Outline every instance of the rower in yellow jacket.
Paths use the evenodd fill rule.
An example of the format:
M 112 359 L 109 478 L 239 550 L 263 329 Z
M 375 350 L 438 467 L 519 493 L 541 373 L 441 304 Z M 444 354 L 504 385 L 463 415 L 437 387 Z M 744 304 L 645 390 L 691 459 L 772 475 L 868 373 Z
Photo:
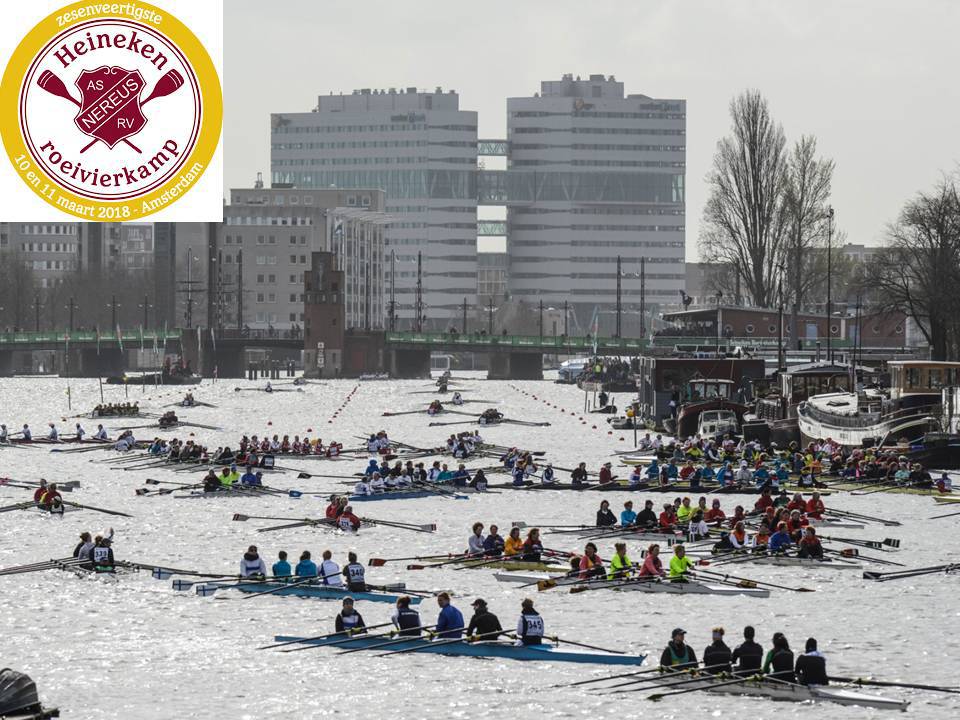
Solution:
M 232 487 L 233 484 L 239 481 L 240 475 L 238 471 L 234 468 L 224 467 L 219 479 L 222 486 L 227 488 Z
M 671 581 L 686 581 L 686 576 L 688 572 L 696 567 L 696 562 L 687 557 L 685 553 L 685 549 L 682 544 L 674 545 L 674 555 L 671 559 L 669 565 L 670 570 L 669 577 Z
M 620 542 L 615 544 L 615 553 L 610 561 L 607 577 L 608 580 L 622 579 L 626 579 L 634 574 L 633 564 L 627 555 L 626 548 L 626 543 Z

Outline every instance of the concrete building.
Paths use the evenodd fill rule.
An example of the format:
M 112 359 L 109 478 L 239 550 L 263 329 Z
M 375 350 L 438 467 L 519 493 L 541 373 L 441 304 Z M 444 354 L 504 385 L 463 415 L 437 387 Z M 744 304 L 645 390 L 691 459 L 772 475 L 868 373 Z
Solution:
M 396 218 L 386 233 L 387 254 L 394 250 L 398 329 L 413 327 L 416 311 L 417 255 L 422 257 L 423 312 L 430 326 L 445 327 L 449 319 L 457 317 L 463 300 L 475 305 L 477 289 L 477 203 L 476 180 L 477 150 L 477 113 L 460 109 L 458 95 L 453 91 L 424 92 L 414 89 L 356 90 L 352 94 L 320 96 L 313 112 L 274 114 L 271 119 L 271 171 L 273 182 L 291 184 L 299 188 L 378 188 L 386 194 L 386 212 Z M 364 209 L 361 196 L 355 196 L 353 208 Z
M 478 301 L 480 305 L 485 305 L 492 299 L 494 303 L 500 303 L 508 289 L 508 276 L 509 258 L 506 253 L 490 252 L 478 253 L 478 268 L 477 285 Z
M 4 239 L 3 250 L 19 251 L 23 260 L 33 271 L 41 287 L 46 288 L 58 285 L 67 274 L 75 273 L 81 267 L 84 223 L 59 223 L 55 224 L 21 223 L 2 223 L 0 234 Z
M 645 295 L 647 310 L 655 303 L 676 303 L 684 286 L 686 111 L 685 100 L 653 98 L 637 94 L 625 95 L 623 83 L 599 74 L 583 79 L 565 74 L 560 81 L 544 81 L 536 95 L 507 99 L 509 155 L 507 177 L 509 285 L 512 298 L 561 304 L 568 299 L 572 304 L 581 328 L 588 328 L 596 309 L 601 313 L 600 334 L 612 334 L 614 317 L 605 311 L 615 304 L 617 257 L 622 259 L 622 302 L 626 312 L 636 312 L 640 304 L 640 259 L 645 258 Z

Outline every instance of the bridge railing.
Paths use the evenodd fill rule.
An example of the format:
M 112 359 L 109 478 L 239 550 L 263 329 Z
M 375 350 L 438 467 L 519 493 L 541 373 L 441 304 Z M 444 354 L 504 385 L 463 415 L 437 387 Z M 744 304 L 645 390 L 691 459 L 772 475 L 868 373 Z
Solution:
M 658 347 L 689 346 L 716 347 L 718 343 L 716 336 L 679 336 L 657 335 L 652 338 L 652 345 Z M 776 348 L 778 341 L 777 337 L 764 337 L 745 336 L 741 337 L 724 337 L 719 340 L 720 347 L 729 347 L 734 346 Z M 818 342 L 823 350 L 827 347 L 827 337 L 801 338 L 800 342 L 803 350 L 815 350 Z M 835 348 L 847 348 L 852 346 L 852 341 L 847 338 L 832 338 L 831 346 Z M 796 344 L 792 339 L 784 338 L 784 346 L 789 350 L 794 349 Z
M 119 339 L 126 343 L 139 343 L 141 339 L 152 344 L 154 340 L 162 342 L 181 338 L 181 330 L 147 330 L 141 331 L 137 330 L 121 330 L 118 338 L 118 332 L 98 331 L 69 331 L 25 332 L 0 332 L 0 344 L 52 344 L 70 342 L 81 342 L 94 343 L 98 341 L 98 335 L 101 343 L 117 343 Z
M 528 348 L 540 350 L 555 350 L 559 352 L 574 351 L 593 351 L 595 339 L 588 337 L 515 335 L 491 335 L 475 333 L 460 334 L 446 333 L 387 332 L 386 343 L 432 346 L 461 346 L 468 347 L 485 346 L 501 348 Z M 640 352 L 646 345 L 646 340 L 633 338 L 598 338 L 595 343 L 598 351 L 617 350 L 631 352 Z

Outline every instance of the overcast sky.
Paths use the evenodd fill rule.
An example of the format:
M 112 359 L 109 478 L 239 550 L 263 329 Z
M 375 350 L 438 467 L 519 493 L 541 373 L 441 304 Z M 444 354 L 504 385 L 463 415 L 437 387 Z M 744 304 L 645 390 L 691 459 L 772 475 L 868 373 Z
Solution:
M 728 101 L 745 87 L 757 88 L 767 97 L 790 142 L 804 133 L 817 135 L 820 152 L 836 161 L 833 199 L 838 225 L 851 242 L 876 244 L 906 199 L 935 183 L 942 173 L 957 169 L 960 156 L 960 2 L 953 0 L 878 0 L 805 2 L 801 0 L 591 0 L 487 0 L 475 3 L 428 0 L 346 2 L 342 0 L 227 0 L 225 7 L 225 188 L 250 186 L 259 170 L 269 180 L 269 113 L 311 110 L 317 95 L 369 87 L 454 88 L 460 95 L 461 109 L 478 110 L 480 137 L 505 137 L 505 98 L 537 93 L 542 79 L 559 79 L 562 73 L 615 75 L 629 93 L 687 100 L 687 257 L 695 260 L 700 220 L 715 143 L 729 130 Z

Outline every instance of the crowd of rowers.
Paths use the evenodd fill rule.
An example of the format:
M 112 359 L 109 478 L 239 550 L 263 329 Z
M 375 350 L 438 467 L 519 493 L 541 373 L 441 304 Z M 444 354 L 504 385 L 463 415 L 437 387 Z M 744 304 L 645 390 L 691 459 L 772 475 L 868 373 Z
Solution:
M 482 468 L 477 470 L 472 476 L 463 463 L 459 463 L 457 470 L 451 470 L 447 464 L 436 460 L 428 470 L 423 462 L 414 464 L 412 460 L 402 461 L 396 460 L 392 466 L 385 458 L 379 462 L 371 458 L 363 476 L 354 488 L 354 494 L 367 496 L 384 492 L 407 490 L 415 486 L 428 489 L 447 484 L 457 487 L 469 486 L 483 492 L 487 486 L 486 476 Z
M 124 403 L 114 403 L 100 404 L 96 405 L 91 414 L 94 417 L 127 416 L 139 416 L 140 410 L 138 402 L 126 402 Z
M 9 443 L 16 438 L 29 442 L 34 440 L 34 435 L 28 424 L 25 423 L 20 431 L 11 434 L 6 425 L 0 422 L 0 443 Z M 63 439 L 55 423 L 49 422 L 47 433 L 42 436 L 42 440 L 50 442 L 59 442 Z M 70 438 L 75 441 L 83 441 L 87 436 L 87 432 L 78 421 L 75 425 L 74 433 Z M 97 432 L 91 437 L 96 440 L 106 441 L 108 438 L 107 433 L 102 424 L 98 424 Z
M 351 592 L 366 592 L 368 588 L 366 582 L 364 565 L 358 562 L 357 554 L 352 551 L 348 553 L 347 563 L 342 567 L 334 561 L 331 550 L 323 551 L 320 563 L 315 562 L 310 551 L 303 550 L 295 567 L 288 560 L 288 553 L 283 550 L 279 551 L 277 561 L 273 563 L 268 574 L 266 563 L 259 553 L 257 546 L 251 544 L 240 560 L 240 578 L 252 580 L 270 580 L 279 582 L 315 580 L 319 584 L 333 588 L 345 588 Z
M 689 483 L 694 488 L 701 483 L 717 483 L 720 487 L 735 486 L 743 487 L 784 484 L 792 476 L 797 476 L 799 485 L 809 487 L 820 485 L 819 477 L 826 476 L 853 481 L 883 481 L 890 484 L 917 486 L 938 486 L 942 491 L 950 489 L 950 481 L 945 472 L 936 482 L 920 463 L 910 463 L 906 457 L 894 450 L 878 448 L 846 448 L 828 438 L 809 443 L 803 448 L 796 441 L 781 449 L 774 441 L 767 448 L 757 441 L 734 441 L 729 435 L 716 442 L 696 435 L 681 443 L 664 443 L 661 435 L 652 436 L 648 432 L 638 444 L 638 451 L 654 452 L 656 457 L 647 468 L 637 468 L 628 480 L 631 485 Z
M 243 462 L 246 456 L 278 455 L 291 455 L 337 457 L 343 450 L 343 444 L 335 441 L 331 441 L 328 445 L 324 445 L 322 438 L 312 438 L 305 436 L 301 439 L 299 435 L 295 435 L 292 441 L 288 435 L 281 436 L 274 434 L 272 438 L 265 437 L 261 438 L 254 434 L 249 437 L 245 435 L 241 438 L 238 449 L 238 462 Z
M 100 573 L 115 573 L 116 567 L 112 546 L 114 531 L 111 527 L 105 535 L 99 534 L 92 538 L 90 533 L 85 531 L 80 534 L 80 541 L 73 550 L 72 557 L 81 561 L 80 567 Z

